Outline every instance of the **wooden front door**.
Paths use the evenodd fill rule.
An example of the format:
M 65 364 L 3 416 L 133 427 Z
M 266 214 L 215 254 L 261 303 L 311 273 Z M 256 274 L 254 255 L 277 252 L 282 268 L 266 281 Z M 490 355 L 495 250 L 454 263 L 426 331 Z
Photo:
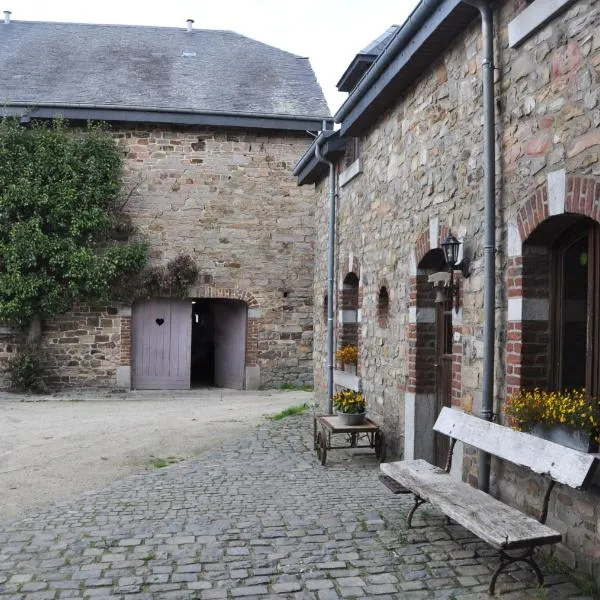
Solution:
M 220 301 L 213 306 L 215 322 L 215 386 L 240 390 L 245 388 L 246 342 L 247 330 L 247 305 L 240 301 Z
M 190 389 L 190 377 L 192 306 L 190 301 L 167 299 L 154 299 L 136 303 L 133 308 L 132 319 L 133 369 L 132 388 L 137 389 Z
M 435 362 L 436 384 L 436 420 L 443 407 L 451 405 L 452 365 L 452 300 L 446 300 L 436 303 L 436 355 Z M 437 466 L 445 468 L 449 445 L 449 437 L 434 432 L 434 459 Z

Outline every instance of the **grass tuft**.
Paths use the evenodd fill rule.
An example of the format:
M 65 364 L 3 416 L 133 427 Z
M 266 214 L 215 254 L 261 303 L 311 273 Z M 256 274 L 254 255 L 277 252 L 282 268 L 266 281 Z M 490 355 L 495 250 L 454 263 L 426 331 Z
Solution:
M 285 409 L 273 415 L 268 416 L 268 419 L 272 421 L 280 420 L 289 416 L 300 414 L 304 412 L 309 409 L 309 405 L 307 403 L 303 403 L 303 404 L 292 406 Z
M 167 467 L 171 465 L 176 464 L 184 460 L 183 458 L 173 456 L 169 456 L 165 458 L 152 456 L 150 458 L 150 465 L 154 468 L 158 469 Z

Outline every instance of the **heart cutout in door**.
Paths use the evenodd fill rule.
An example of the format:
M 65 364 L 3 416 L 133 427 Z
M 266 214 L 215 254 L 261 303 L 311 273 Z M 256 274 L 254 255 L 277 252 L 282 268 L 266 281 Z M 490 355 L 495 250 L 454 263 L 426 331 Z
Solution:
M 164 319 L 162 318 L 158 318 L 154 321 L 156 322 L 158 326 L 160 326 L 164 323 Z

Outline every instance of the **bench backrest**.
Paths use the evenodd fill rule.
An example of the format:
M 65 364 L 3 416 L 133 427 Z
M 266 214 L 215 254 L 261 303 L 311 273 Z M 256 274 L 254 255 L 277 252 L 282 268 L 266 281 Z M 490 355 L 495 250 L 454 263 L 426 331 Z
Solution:
M 517 465 L 524 466 L 539 474 L 546 474 L 556 481 L 577 489 L 585 487 L 593 475 L 598 455 L 585 453 L 494 423 L 445 406 L 440 413 L 434 426 L 435 430 Z

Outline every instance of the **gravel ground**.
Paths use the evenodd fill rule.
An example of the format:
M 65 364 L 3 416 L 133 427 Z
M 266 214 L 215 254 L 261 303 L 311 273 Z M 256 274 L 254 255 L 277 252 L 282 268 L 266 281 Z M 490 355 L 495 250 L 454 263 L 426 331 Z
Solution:
M 312 402 L 312 393 L 293 391 L 268 391 L 252 392 L 218 389 L 205 389 L 182 392 L 151 392 L 109 393 L 74 392 L 48 396 L 22 396 L 11 394 L 0 394 L 0 505 L 3 517 L 21 516 L 34 507 L 67 499 L 82 492 L 101 488 L 125 475 L 152 470 L 193 457 L 264 422 L 266 415 L 274 414 L 289 406 Z

